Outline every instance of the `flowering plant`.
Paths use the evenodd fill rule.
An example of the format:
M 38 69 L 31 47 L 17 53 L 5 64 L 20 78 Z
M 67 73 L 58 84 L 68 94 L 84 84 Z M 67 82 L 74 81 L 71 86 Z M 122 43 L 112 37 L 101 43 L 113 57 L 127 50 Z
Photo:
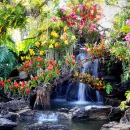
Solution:
M 105 46 L 104 42 L 101 43 L 97 45 L 97 44 L 90 45 L 92 44 L 86 44 L 85 50 L 89 52 L 92 57 L 95 57 L 93 56 L 97 57 L 101 57 L 105 55 L 107 53 L 105 52 L 109 52 L 108 51 Z

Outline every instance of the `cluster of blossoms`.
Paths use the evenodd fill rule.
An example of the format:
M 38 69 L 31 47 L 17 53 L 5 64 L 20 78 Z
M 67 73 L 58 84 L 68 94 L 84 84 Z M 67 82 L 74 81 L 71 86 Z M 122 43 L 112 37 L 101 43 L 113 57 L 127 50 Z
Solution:
M 68 54 L 66 57 L 65 55 L 65 62 L 67 66 L 71 66 L 71 68 L 75 68 L 76 62 L 75 58 L 77 58 L 73 55 L 69 56 Z
M 68 26 L 77 28 L 78 30 L 79 28 L 78 34 L 82 34 L 82 30 L 84 29 L 88 30 L 89 33 L 92 33 L 93 31 L 97 32 L 98 31 L 96 27 L 97 26 L 93 27 L 94 23 L 95 23 L 100 20 L 101 16 L 101 11 L 100 7 L 96 4 L 91 3 L 90 5 L 82 4 L 71 5 L 71 7 L 69 4 L 69 9 L 65 8 L 61 8 L 60 13 L 62 17 L 61 18 L 62 21 L 67 23 Z
M 3 79 L 1 79 L 0 82 L 0 86 L 4 87 L 5 83 Z
M 86 73 L 80 74 L 78 74 L 80 73 L 76 71 L 73 76 L 74 76 L 74 80 L 76 80 L 77 82 L 77 80 L 86 84 L 92 85 L 91 86 L 92 88 L 100 90 L 101 89 L 105 89 L 106 87 L 106 85 L 104 81 L 98 78 L 96 78 L 91 75 Z
M 30 70 L 35 68 L 36 69 L 40 67 L 44 66 L 45 63 L 44 62 L 43 58 L 39 56 L 34 56 L 36 57 L 32 57 L 28 60 L 23 63 L 23 65 L 22 65 L 17 69 L 20 71 L 22 71 L 29 72 Z
M 126 41 L 130 41 L 130 32 L 126 34 L 128 35 L 125 36 Z M 129 18 L 126 22 L 126 25 L 129 26 L 130 26 L 130 20 Z
M 105 55 L 107 51 L 108 52 L 109 51 L 105 48 L 105 44 L 103 43 L 100 44 L 96 45 L 97 44 L 92 45 L 86 44 L 86 46 L 85 50 L 89 52 L 91 56 L 95 56 L 100 57 Z
M 29 78 L 31 79 L 27 81 L 11 81 L 10 79 L 4 80 L 1 79 L 0 82 L 0 86 L 4 87 L 7 91 L 12 91 L 14 93 L 18 93 L 20 95 L 25 94 L 30 92 L 32 87 L 34 87 L 34 88 L 41 82 L 48 83 L 52 81 L 52 80 L 60 75 L 59 69 L 59 65 L 55 61 L 51 59 L 48 61 L 43 60 L 41 57 L 35 57 L 33 58 L 31 59 L 33 60 L 25 61 L 18 69 L 18 70 L 23 71 L 24 71 L 26 75 L 28 73 L 26 72 L 34 71 L 32 70 L 36 69 L 37 73 L 31 74 Z M 39 63 L 39 67 L 38 65 Z
M 4 83 L 5 83 L 3 87 L 5 88 L 7 92 L 10 91 L 11 91 L 16 94 L 17 92 L 20 96 L 20 94 L 25 94 L 30 93 L 32 85 L 31 87 L 31 84 L 33 84 L 29 81 L 18 81 L 20 82 L 16 81 L 12 81 L 9 79 L 5 80 Z

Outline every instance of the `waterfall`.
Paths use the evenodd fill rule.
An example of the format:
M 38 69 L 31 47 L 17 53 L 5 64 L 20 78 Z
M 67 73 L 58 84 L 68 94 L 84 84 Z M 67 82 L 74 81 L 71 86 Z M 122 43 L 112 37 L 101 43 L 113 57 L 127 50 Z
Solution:
M 38 118 L 38 122 L 44 122 L 57 121 L 58 119 L 58 115 L 55 113 L 51 113 L 45 114 L 41 113 L 39 116 L 41 117 Z
M 93 66 L 91 67 L 93 67 L 92 71 L 93 69 L 92 74 L 95 78 L 96 78 L 100 77 L 98 75 L 98 66 L 99 62 L 98 64 L 98 59 L 95 59 L 93 62 Z M 96 96 L 97 102 L 102 102 L 103 101 L 103 97 L 100 95 L 99 91 L 96 90 Z
M 98 78 L 98 59 L 93 60 L 95 61 L 87 61 L 87 62 L 83 64 L 83 69 L 82 67 L 80 71 L 81 75 L 83 73 L 88 73 L 92 74 L 95 78 Z M 86 89 L 87 86 L 88 88 L 88 86 L 82 83 L 79 83 L 78 96 L 78 101 L 81 102 L 88 101 L 88 95 L 89 95 L 89 98 L 92 98 L 90 97 L 92 96 L 87 93 L 90 93 L 91 90 L 90 89 Z M 77 56 L 76 60 L 79 60 L 77 61 L 81 60 L 85 59 L 85 58 L 90 56 L 88 53 L 84 52 L 79 52 L 81 53 Z M 98 102 L 102 102 L 103 99 L 98 90 L 97 92 L 96 90 L 95 94 L 97 103 Z M 85 95 L 85 90 L 87 94 L 87 95 L 86 97 Z
M 86 85 L 82 83 L 79 83 L 78 97 L 78 101 L 82 102 L 86 101 L 85 95 L 85 91 Z M 91 65 L 91 62 L 89 61 L 83 64 L 83 68 L 81 68 L 80 73 L 86 73 L 84 72 L 88 73 L 91 71 L 89 69 Z M 82 60 L 89 56 L 89 54 L 85 52 L 81 52 L 77 57 L 77 60 Z

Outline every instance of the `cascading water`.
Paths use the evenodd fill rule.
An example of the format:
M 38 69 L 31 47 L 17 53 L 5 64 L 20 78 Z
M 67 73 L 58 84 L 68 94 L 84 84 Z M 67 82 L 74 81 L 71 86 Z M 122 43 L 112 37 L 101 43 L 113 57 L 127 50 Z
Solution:
M 58 119 L 57 114 L 55 113 L 49 113 L 47 114 L 41 113 L 38 119 L 38 122 L 51 122 L 59 120 Z
M 98 59 L 95 59 L 93 62 L 93 67 L 92 71 L 93 69 L 92 74 L 95 78 L 96 78 L 100 77 L 98 75 L 98 65 L 99 65 L 98 61 L 99 63 Z M 96 94 L 97 102 L 102 102 L 103 101 L 103 97 L 100 95 L 99 91 L 96 90 Z
M 83 64 L 83 69 L 82 67 L 80 73 L 88 73 L 92 74 L 95 78 L 98 78 L 98 59 L 93 60 L 95 61 L 87 61 L 87 62 Z M 78 96 L 78 101 L 80 102 L 84 102 L 89 100 L 85 97 L 87 97 L 89 96 L 85 96 L 85 91 L 86 89 L 86 94 L 90 96 L 92 95 L 87 94 L 90 92 L 88 91 L 91 91 L 88 86 L 82 83 L 79 83 Z M 86 59 L 84 58 L 89 57 L 89 54 L 85 52 L 81 52 L 77 57 L 78 62 L 80 60 Z M 98 91 L 96 91 L 96 98 L 97 102 L 102 102 L 102 97 Z M 90 98 L 92 97 L 89 97 L 89 99 Z
M 81 102 L 87 101 L 86 100 L 85 95 L 85 91 L 86 85 L 82 83 L 79 83 L 78 97 L 78 101 Z M 91 62 L 89 61 L 83 64 L 83 69 L 82 67 L 80 73 L 88 73 L 91 71 L 89 69 L 91 65 Z M 82 52 L 77 56 L 77 60 L 82 60 L 89 56 L 89 54 L 84 52 Z

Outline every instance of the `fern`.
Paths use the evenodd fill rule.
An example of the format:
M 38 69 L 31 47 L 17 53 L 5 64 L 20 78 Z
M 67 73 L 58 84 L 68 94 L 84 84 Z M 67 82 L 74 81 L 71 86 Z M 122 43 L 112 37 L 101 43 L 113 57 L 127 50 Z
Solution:
M 113 88 L 112 87 L 109 82 L 108 84 L 107 82 L 106 89 L 106 93 L 109 94 L 111 93 Z
M 11 71 L 14 69 L 17 64 L 17 62 L 15 61 L 17 61 L 14 55 L 11 51 L 9 51 L 7 47 L 0 47 L 0 76 L 6 78 L 10 75 Z

